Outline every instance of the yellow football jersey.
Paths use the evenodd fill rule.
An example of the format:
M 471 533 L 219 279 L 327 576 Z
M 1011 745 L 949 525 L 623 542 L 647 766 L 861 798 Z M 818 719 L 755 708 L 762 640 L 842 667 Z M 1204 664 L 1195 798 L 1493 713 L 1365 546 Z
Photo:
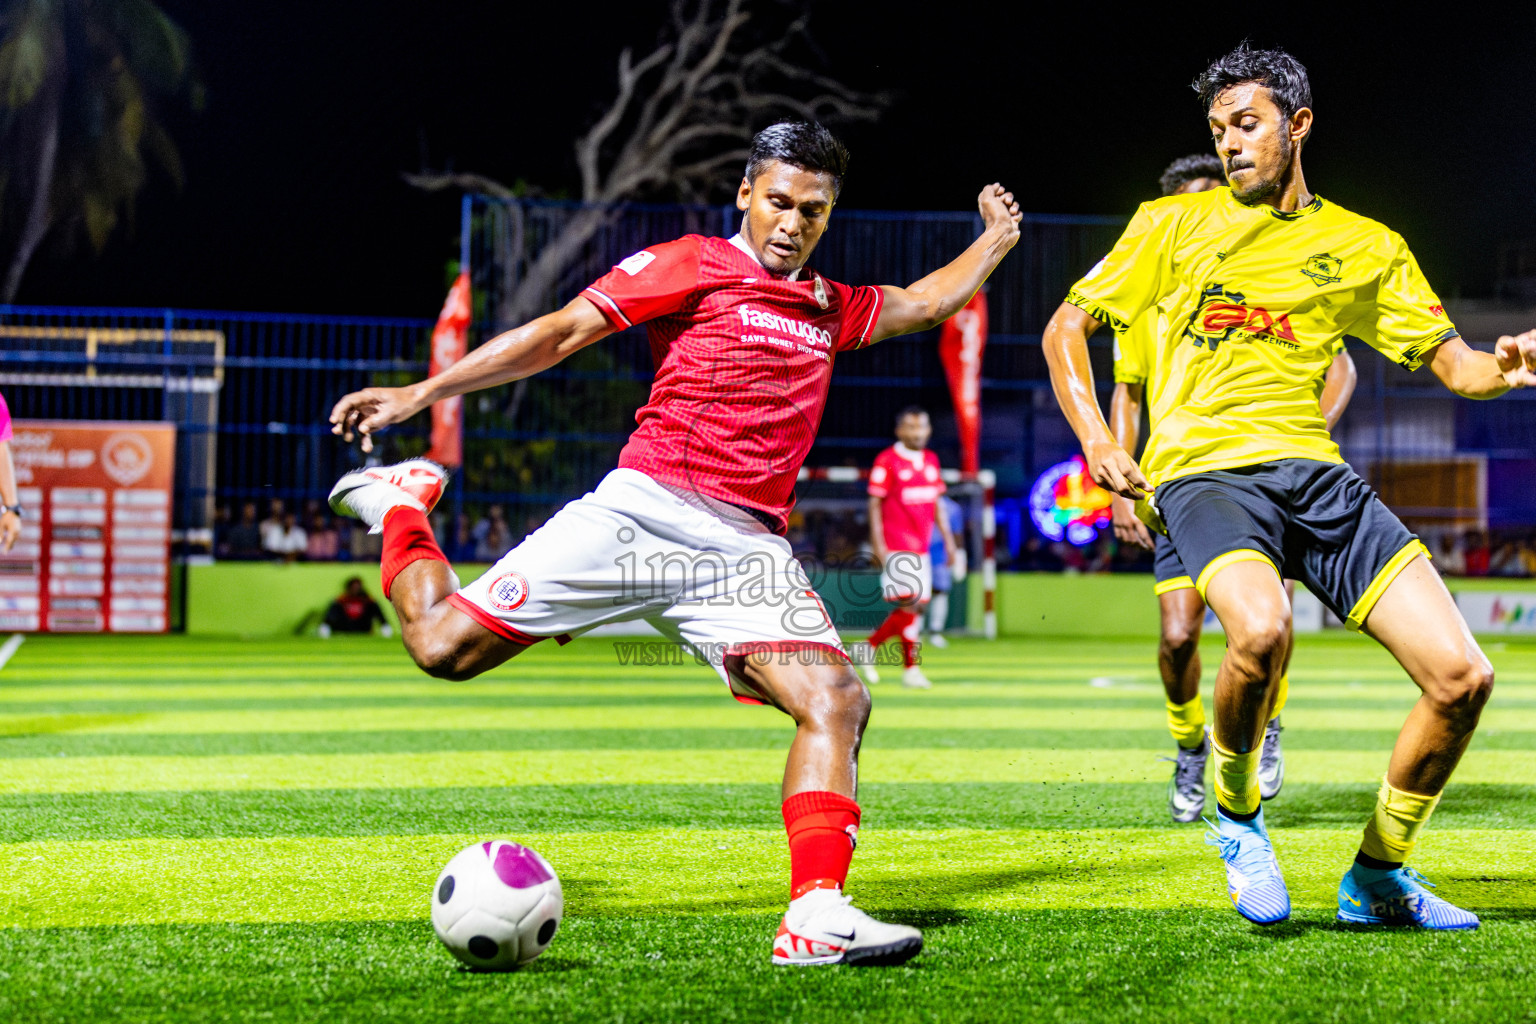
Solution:
M 1066 300 L 1117 330 L 1116 379 L 1140 377 L 1146 383 L 1152 429 L 1140 464 L 1154 485 L 1196 473 L 1292 457 L 1342 462 L 1318 405 L 1326 370 L 1344 337 L 1355 337 L 1412 370 L 1426 352 L 1457 333 L 1402 238 L 1382 225 L 1318 198 L 1294 214 L 1238 203 L 1224 187 L 1205 192 L 1168 197 L 1143 204 L 1112 251 L 1073 287 Z

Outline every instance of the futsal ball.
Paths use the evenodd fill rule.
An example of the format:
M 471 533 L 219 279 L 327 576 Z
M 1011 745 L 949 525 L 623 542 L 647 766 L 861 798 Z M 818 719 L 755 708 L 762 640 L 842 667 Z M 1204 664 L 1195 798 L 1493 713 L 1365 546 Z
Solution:
M 472 844 L 449 861 L 438 878 L 432 895 L 431 918 L 436 935 L 456 958 L 475 970 L 512 971 L 536 959 L 553 939 L 562 917 L 563 899 L 560 882 L 550 864 L 532 849 L 510 841 L 495 840 Z

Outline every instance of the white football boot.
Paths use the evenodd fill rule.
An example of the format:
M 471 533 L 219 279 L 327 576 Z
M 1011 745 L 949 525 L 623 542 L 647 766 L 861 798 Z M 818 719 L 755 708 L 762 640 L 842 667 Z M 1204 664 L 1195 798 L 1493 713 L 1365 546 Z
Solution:
M 391 509 L 404 506 L 426 513 L 431 511 L 443 494 L 448 476 L 447 469 L 427 459 L 415 458 L 391 466 L 373 467 L 347 473 L 337 482 L 329 496 L 330 507 L 337 513 L 358 519 L 369 525 L 371 534 L 381 533 L 384 518 Z
M 947 638 L 944 634 L 935 632 L 930 635 L 928 643 L 939 649 L 947 648 L 949 646 Z
M 932 683 L 924 674 L 919 666 L 913 665 L 903 670 L 902 685 L 909 688 L 926 689 L 931 688 Z
M 922 935 L 916 928 L 877 921 L 851 905 L 851 900 L 838 889 L 814 889 L 790 903 L 773 944 L 772 962 L 776 965 L 818 965 L 843 963 L 868 966 L 889 966 L 904 963 L 922 950 Z

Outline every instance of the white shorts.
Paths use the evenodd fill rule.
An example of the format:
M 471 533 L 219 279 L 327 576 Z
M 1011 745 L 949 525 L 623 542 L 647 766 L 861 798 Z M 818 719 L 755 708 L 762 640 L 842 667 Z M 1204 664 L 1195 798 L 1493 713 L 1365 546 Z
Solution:
M 496 634 L 526 645 L 552 636 L 563 642 L 599 625 L 642 620 L 716 668 L 738 699 L 753 703 L 765 702 L 746 680 L 727 670 L 726 658 L 739 655 L 817 657 L 829 655 L 846 662 L 839 635 L 788 542 L 739 509 L 693 494 L 674 492 L 641 472 L 620 468 L 608 474 L 594 491 L 566 505 L 481 577 L 448 598 L 456 607 Z
M 930 556 L 927 552 L 893 551 L 888 553 L 881 571 L 882 596 L 887 602 L 900 603 L 913 601 L 928 602 L 932 596 L 932 565 Z

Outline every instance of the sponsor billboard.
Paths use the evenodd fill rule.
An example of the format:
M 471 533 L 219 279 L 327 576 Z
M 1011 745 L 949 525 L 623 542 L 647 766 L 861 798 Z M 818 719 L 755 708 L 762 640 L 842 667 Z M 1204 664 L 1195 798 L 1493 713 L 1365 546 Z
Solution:
M 16 420 L 11 445 L 21 503 L 26 510 L 22 536 L 9 555 L 0 555 L 0 630 L 31 632 L 165 632 L 168 627 L 169 556 L 175 441 L 174 426 L 162 423 Z
M 1457 591 L 1454 595 L 1457 604 L 1473 633 L 1536 634 L 1536 591 L 1516 592 L 1495 592 Z

